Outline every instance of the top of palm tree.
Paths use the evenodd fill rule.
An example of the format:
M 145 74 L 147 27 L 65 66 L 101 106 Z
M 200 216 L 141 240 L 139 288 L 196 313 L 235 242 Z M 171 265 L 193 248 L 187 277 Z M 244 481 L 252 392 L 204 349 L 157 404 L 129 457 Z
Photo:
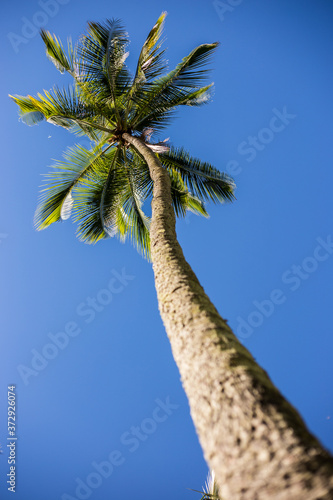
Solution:
M 46 177 L 35 216 L 36 227 L 40 230 L 57 221 L 68 219 L 73 211 L 74 219 L 79 222 L 78 233 L 81 239 L 89 243 L 115 235 L 123 240 L 129 235 L 144 255 L 149 256 L 149 218 L 142 209 L 143 203 L 152 196 L 152 182 L 147 164 L 140 154 L 123 139 L 124 132 L 140 138 L 157 155 L 170 176 L 173 206 L 177 216 L 184 216 L 187 210 L 206 216 L 205 201 L 221 202 L 233 199 L 234 184 L 232 179 L 209 164 L 192 157 L 185 150 L 169 146 L 167 140 L 154 142 L 152 138 L 166 127 L 178 106 L 200 106 L 210 101 L 211 84 L 202 86 L 207 74 L 207 64 L 219 43 L 200 44 L 171 71 L 166 73 L 166 64 L 161 46 L 161 39 L 166 13 L 162 13 L 151 30 L 141 50 L 134 75 L 126 67 L 128 36 L 120 20 L 112 19 L 103 23 L 89 22 L 87 33 L 81 37 L 74 47 L 69 39 L 66 52 L 59 38 L 43 29 L 41 35 L 46 47 L 46 54 L 60 72 L 68 72 L 73 78 L 73 85 L 62 89 L 57 87 L 36 96 L 9 96 L 18 104 L 22 121 L 30 126 L 45 120 L 91 140 L 89 150 L 78 143 L 66 151 L 63 160 L 56 162 L 52 171 Z

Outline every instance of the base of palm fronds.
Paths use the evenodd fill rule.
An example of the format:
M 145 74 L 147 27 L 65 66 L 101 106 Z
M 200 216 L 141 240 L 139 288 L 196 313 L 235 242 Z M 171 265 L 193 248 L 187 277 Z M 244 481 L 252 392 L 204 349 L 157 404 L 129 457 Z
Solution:
M 203 488 L 203 491 L 195 490 L 191 490 L 202 494 L 203 495 L 200 500 L 224 500 L 219 496 L 219 492 L 217 483 L 216 483 L 214 471 L 210 471 L 207 476 L 207 479 Z

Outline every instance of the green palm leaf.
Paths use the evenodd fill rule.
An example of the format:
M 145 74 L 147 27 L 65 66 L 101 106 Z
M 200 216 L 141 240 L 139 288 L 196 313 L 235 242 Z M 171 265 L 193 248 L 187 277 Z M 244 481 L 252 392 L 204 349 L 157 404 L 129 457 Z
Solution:
M 93 170 L 106 149 L 104 150 L 98 146 L 91 152 L 78 144 L 64 152 L 64 161 L 59 161 L 53 166 L 53 170 L 45 176 L 45 180 L 35 215 L 35 225 L 38 230 L 44 229 L 54 222 L 68 218 L 70 205 L 69 201 L 73 188 Z M 63 208 L 67 200 L 68 202 L 67 207 Z
M 153 188 L 153 183 L 150 176 L 149 169 L 147 164 L 138 153 L 134 150 L 128 150 L 126 151 L 127 163 L 130 166 L 131 174 L 140 198 L 143 202 L 152 196 Z
M 112 127 L 112 116 L 101 114 L 97 115 L 95 109 L 87 105 L 81 100 L 73 86 L 69 86 L 67 89 L 54 87 L 51 92 L 44 90 L 44 95 L 38 92 L 37 97 L 29 96 L 10 96 L 19 107 L 21 120 L 29 125 L 34 125 L 44 120 L 55 125 L 65 128 L 79 135 L 86 135 L 90 138 L 97 141 L 100 137 L 102 132 L 112 132 L 109 123 Z
M 124 63 L 127 56 L 126 48 L 128 43 L 128 36 L 119 20 L 107 20 L 106 24 L 94 23 L 89 23 L 88 34 L 83 37 L 77 48 L 78 60 L 78 69 L 79 79 L 82 84 L 88 84 L 89 92 L 93 94 L 101 104 L 106 105 L 109 103 L 117 108 L 121 105 L 121 99 L 119 99 L 129 87 L 131 81 L 131 77 L 128 72 Z
M 130 121 L 131 126 L 140 129 L 146 125 L 147 117 L 151 117 L 151 125 L 157 127 L 165 126 L 168 122 L 173 113 L 175 107 L 181 104 L 185 105 L 190 104 L 190 100 L 199 102 L 199 97 L 204 95 L 208 90 L 210 86 L 201 88 L 201 84 L 207 73 L 207 69 L 204 67 L 209 61 L 213 53 L 219 44 L 217 43 L 201 45 L 195 49 L 186 57 L 182 61 L 175 69 L 164 76 L 154 81 L 148 90 L 136 97 L 137 105 L 137 111 Z
M 129 234 L 132 242 L 145 257 L 150 259 L 150 238 L 149 234 L 150 222 L 150 218 L 143 212 L 142 207 L 145 197 L 145 191 L 140 181 L 142 182 L 142 177 L 138 175 L 138 171 L 132 168 L 132 157 L 131 153 L 125 153 L 124 157 L 127 181 L 124 187 L 121 200 L 123 211 L 126 217 L 127 222 L 126 227 L 125 234 Z
M 160 40 L 163 30 L 166 12 L 163 12 L 158 19 L 149 33 L 140 53 L 133 82 L 127 96 L 126 115 L 128 116 L 129 112 L 134 110 L 136 107 L 137 96 L 143 95 L 149 88 L 150 82 L 161 75 L 166 68 L 166 62 L 163 58 L 165 51 L 161 49 L 161 45 Z
M 171 189 L 172 201 L 174 210 L 177 217 L 184 217 L 189 210 L 198 215 L 208 217 L 208 214 L 204 206 L 203 202 L 189 193 L 185 186 L 180 174 L 175 170 L 171 170 L 173 171 L 169 171 L 171 182 Z
M 120 150 L 114 147 L 111 151 L 98 158 L 89 173 L 82 178 L 73 193 L 73 217 L 74 221 L 79 223 L 77 233 L 82 241 L 89 243 L 94 243 L 101 239 L 107 238 L 113 236 L 117 233 L 116 221 L 119 204 L 119 198 L 123 190 L 124 180 L 124 174 L 121 163 L 119 162 Z
M 134 86 L 140 82 L 147 82 L 159 76 L 166 67 L 166 63 L 163 59 L 163 54 L 166 52 L 160 50 L 161 44 L 159 43 L 163 30 L 166 12 L 163 12 L 160 16 L 151 30 L 141 50 L 138 60 L 138 62 L 134 80 Z
M 157 98 L 155 102 L 153 100 L 146 108 L 146 114 L 135 127 L 135 129 L 141 132 L 148 127 L 152 127 L 156 130 L 161 131 L 170 123 L 171 118 L 173 118 L 177 107 L 183 105 L 199 107 L 210 102 L 211 98 L 211 89 L 213 84 L 209 85 L 196 90 L 190 89 L 177 89 L 172 92 L 168 92 Z
M 57 37 L 46 30 L 42 29 L 41 32 L 41 36 L 45 44 L 46 48 L 46 54 L 47 56 L 61 73 L 68 72 L 73 76 L 75 75 L 74 62 L 74 52 L 71 40 L 68 40 L 68 56 L 64 51 L 63 46 L 61 42 Z
M 235 185 L 232 179 L 227 175 L 222 173 L 207 162 L 203 162 L 196 158 L 191 157 L 190 154 L 182 149 L 171 148 L 168 153 L 161 153 L 159 156 L 164 166 L 169 170 L 176 170 L 181 176 L 184 183 L 190 192 L 196 197 L 202 200 L 217 202 L 230 201 L 234 200 L 234 193 Z

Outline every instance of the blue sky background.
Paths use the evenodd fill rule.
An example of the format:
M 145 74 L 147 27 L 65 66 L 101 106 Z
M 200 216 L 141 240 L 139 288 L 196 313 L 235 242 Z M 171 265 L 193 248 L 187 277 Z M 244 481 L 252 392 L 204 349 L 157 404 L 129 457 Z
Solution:
M 54 225 L 42 232 L 34 231 L 33 218 L 42 174 L 48 171 L 53 158 L 60 159 L 63 150 L 78 141 L 76 137 L 48 123 L 29 128 L 19 121 L 16 107 L 7 94 L 34 94 L 66 81 L 46 58 L 42 41 L 33 28 L 39 22 L 64 40 L 70 35 L 75 40 L 85 29 L 87 20 L 101 21 L 115 16 L 123 19 L 131 38 L 129 65 L 134 71 L 137 57 L 148 32 L 162 11 L 168 11 L 165 34 L 171 69 L 199 43 L 221 41 L 212 65 L 211 81 L 215 82 L 214 102 L 202 109 L 183 108 L 163 137 L 232 174 L 237 184 L 237 202 L 226 206 L 209 206 L 209 220 L 190 215 L 176 226 L 186 256 L 211 299 L 284 395 L 298 408 L 309 427 L 329 450 L 333 450 L 332 347 L 332 293 L 333 289 L 332 170 L 333 6 L 329 0 L 260 1 L 252 0 L 221 2 L 182 0 L 109 2 L 103 1 L 56 0 L 48 15 L 37 1 L 1 2 L 1 107 L 2 169 L 0 223 L 1 328 L 0 401 L 0 497 L 11 498 L 7 488 L 7 384 L 17 384 L 17 500 L 50 500 L 131 498 L 189 500 L 200 497 L 186 488 L 201 489 L 208 471 L 190 418 L 188 405 L 158 311 L 151 266 L 131 246 L 112 239 L 90 246 L 77 241 L 72 222 Z M 51 358 L 38 369 L 22 378 L 22 366 L 32 369 L 32 357 L 44 350 Z M 115 463 L 112 473 L 100 480 L 93 464 L 112 459 Z M 63 349 L 51 347 L 53 335 L 66 331 L 74 334 Z M 75 492 L 78 478 L 93 487 Z M 112 296 L 102 292 L 115 277 Z M 169 399 L 172 406 L 168 414 L 161 408 Z M 99 310 L 93 311 L 87 301 L 95 299 Z M 141 425 L 140 437 L 132 436 Z

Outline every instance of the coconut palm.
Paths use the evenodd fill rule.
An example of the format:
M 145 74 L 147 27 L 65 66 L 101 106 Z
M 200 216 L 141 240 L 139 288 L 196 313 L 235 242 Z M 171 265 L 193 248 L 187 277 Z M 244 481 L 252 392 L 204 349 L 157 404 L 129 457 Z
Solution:
M 331 456 L 309 432 L 296 410 L 286 401 L 231 330 L 210 301 L 184 256 L 176 236 L 175 226 L 176 216 L 184 216 L 189 209 L 206 217 L 205 201 L 222 202 L 233 200 L 234 184 L 230 178 L 209 164 L 193 157 L 186 151 L 169 145 L 161 133 L 165 129 L 178 106 L 201 106 L 210 100 L 211 85 L 205 84 L 207 65 L 218 44 L 212 43 L 198 46 L 171 71 L 166 73 L 161 37 L 165 16 L 163 12 L 150 32 L 141 50 L 133 77 L 126 66 L 128 37 L 120 21 L 109 20 L 103 24 L 90 22 L 86 33 L 74 47 L 70 40 L 66 52 L 57 37 L 45 31 L 41 32 L 48 56 L 61 72 L 67 71 L 73 78 L 73 86 L 27 97 L 17 96 L 11 97 L 19 106 L 22 120 L 29 125 L 45 120 L 80 135 L 88 136 L 93 147 L 87 149 L 79 145 L 68 150 L 49 175 L 40 199 L 35 218 L 37 228 L 42 229 L 73 214 L 80 238 L 89 243 L 114 236 L 124 240 L 129 237 L 152 262 L 160 311 L 189 402 L 192 415 L 207 462 L 214 471 L 223 497 L 237 499 L 265 499 L 270 496 L 281 499 L 329 499 L 333 493 L 333 464 Z M 152 209 L 151 218 L 144 211 L 150 198 Z

